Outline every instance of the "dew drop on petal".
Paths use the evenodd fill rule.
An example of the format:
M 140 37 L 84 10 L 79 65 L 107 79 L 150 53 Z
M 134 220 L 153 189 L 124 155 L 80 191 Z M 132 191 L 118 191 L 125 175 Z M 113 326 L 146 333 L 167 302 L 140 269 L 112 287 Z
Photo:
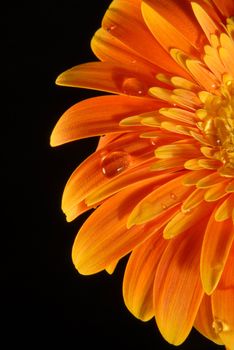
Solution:
M 223 326 L 222 321 L 221 321 L 217 319 L 218 320 L 214 320 L 212 324 L 212 328 L 213 328 L 216 334 L 218 334 L 222 332 L 223 330 Z
M 220 333 L 229 331 L 229 327 L 226 323 L 219 319 L 215 319 L 212 324 L 212 328 L 213 328 L 216 334 L 220 334 Z
M 128 168 L 130 164 L 130 156 L 127 152 L 121 151 L 113 151 L 103 157 L 101 161 L 101 167 L 103 175 L 104 175 L 108 178 L 112 178 L 112 177 L 116 176 Z
M 190 208 L 186 209 L 183 209 L 183 213 L 186 214 L 190 214 L 192 211 L 192 209 Z
M 147 88 L 144 83 L 139 80 L 139 79 L 132 77 L 130 78 L 125 78 L 122 84 L 122 91 L 124 94 L 136 96 L 142 96 L 146 94 L 147 92 Z
M 161 203 L 162 209 L 165 210 L 169 207 L 164 203 Z
M 171 193 L 170 194 L 170 198 L 174 200 L 178 199 L 177 198 L 177 197 L 173 192 Z
M 150 143 L 152 146 L 156 146 L 158 141 L 158 139 L 156 138 L 150 138 Z
M 106 31 L 109 32 L 113 32 L 114 29 L 116 29 L 116 25 L 112 24 L 114 25 L 109 25 L 111 26 L 106 27 Z
M 218 87 L 216 83 L 212 83 L 211 86 L 211 91 L 217 89 L 217 87 Z

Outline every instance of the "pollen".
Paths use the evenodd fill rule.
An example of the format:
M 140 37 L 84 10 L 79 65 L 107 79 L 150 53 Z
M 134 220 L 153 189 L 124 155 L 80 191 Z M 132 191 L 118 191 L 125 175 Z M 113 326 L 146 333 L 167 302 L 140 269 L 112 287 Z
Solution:
M 221 175 L 229 177 L 234 176 L 234 80 L 229 77 L 225 76 L 222 84 L 214 93 L 200 92 L 199 97 L 203 105 L 201 109 L 197 110 L 196 114 L 199 120 L 197 125 L 207 142 L 211 148 L 210 156 L 222 162 L 222 166 L 219 170 Z

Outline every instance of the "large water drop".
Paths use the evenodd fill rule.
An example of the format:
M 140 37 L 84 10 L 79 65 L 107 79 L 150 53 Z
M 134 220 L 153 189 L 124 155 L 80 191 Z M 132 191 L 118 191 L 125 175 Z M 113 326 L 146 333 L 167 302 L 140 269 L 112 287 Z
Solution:
M 111 178 L 118 175 L 118 174 L 122 172 L 128 168 L 130 164 L 130 156 L 127 152 L 121 151 L 114 151 L 102 157 L 101 164 L 102 172 L 107 178 Z
M 218 334 L 219 334 L 223 332 L 227 332 L 230 331 L 230 328 L 228 324 L 217 318 L 213 320 L 212 327 L 217 335 Z
M 145 84 L 138 79 L 133 77 L 129 78 L 125 78 L 122 84 L 122 91 L 124 94 L 136 96 L 142 96 L 147 94 L 147 88 Z

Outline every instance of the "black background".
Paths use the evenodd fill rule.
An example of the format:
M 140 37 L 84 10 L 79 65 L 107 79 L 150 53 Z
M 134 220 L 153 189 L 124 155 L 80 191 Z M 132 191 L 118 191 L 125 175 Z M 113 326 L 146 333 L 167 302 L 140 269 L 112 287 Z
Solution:
M 70 254 L 73 241 L 79 227 L 85 219 L 85 215 L 72 223 L 67 224 L 60 208 L 62 191 L 68 177 L 76 166 L 95 149 L 96 139 L 80 141 L 53 149 L 49 145 L 49 137 L 54 125 L 62 113 L 75 102 L 101 93 L 55 86 L 54 82 L 58 74 L 75 65 L 96 59 L 91 51 L 89 42 L 93 34 L 100 25 L 102 17 L 110 1 L 57 1 L 49 0 L 37 2 L 9 2 L 3 14 L 3 22 L 6 33 L 6 49 L 2 49 L 2 58 L 7 60 L 2 69 L 7 82 L 3 84 L 4 91 L 9 90 L 9 99 L 2 99 L 2 130 L 1 134 L 2 182 L 2 268 L 1 278 L 2 302 L 2 342 L 5 336 L 7 342 L 3 349 L 9 349 L 13 346 L 21 346 L 32 349 L 49 347 L 53 349 L 60 346 L 64 349 L 84 348 L 121 349 L 175 349 L 160 336 L 153 320 L 146 323 L 137 320 L 128 312 L 122 300 L 121 286 L 125 260 L 120 263 L 114 275 L 110 276 L 105 272 L 86 277 L 78 274 L 72 264 Z M 208 341 L 193 330 L 189 338 L 178 349 L 202 350 L 219 348 Z

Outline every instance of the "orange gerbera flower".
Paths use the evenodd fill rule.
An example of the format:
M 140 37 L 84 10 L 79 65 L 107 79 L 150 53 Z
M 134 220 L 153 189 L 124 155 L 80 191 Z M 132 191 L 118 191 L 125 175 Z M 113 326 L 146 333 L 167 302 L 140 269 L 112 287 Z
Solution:
M 102 28 L 97 31 L 91 42 L 93 51 L 100 61 L 79 65 L 60 75 L 56 81 L 60 85 L 79 87 L 101 90 L 113 93 L 79 102 L 64 113 L 52 133 L 51 144 L 55 146 L 78 139 L 101 135 L 97 150 L 73 172 L 64 190 L 62 207 L 69 221 L 91 208 L 96 208 L 81 228 L 74 243 L 72 255 L 75 266 L 81 274 L 93 274 L 105 269 L 112 274 L 119 259 L 131 253 L 127 264 L 123 282 L 123 294 L 126 305 L 135 316 L 145 321 L 155 317 L 159 329 L 167 341 L 176 345 L 181 344 L 194 326 L 203 334 L 217 344 L 224 344 L 228 350 L 234 350 L 234 112 L 234 0 L 114 0 L 103 18 Z

